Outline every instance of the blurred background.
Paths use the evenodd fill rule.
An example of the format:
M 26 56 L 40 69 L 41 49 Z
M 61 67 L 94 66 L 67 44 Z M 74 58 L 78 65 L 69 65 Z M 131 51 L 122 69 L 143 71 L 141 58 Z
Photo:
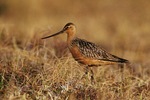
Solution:
M 0 39 L 2 44 L 5 40 L 5 44 L 15 38 L 18 44 L 24 45 L 29 42 L 33 39 L 39 39 L 44 36 L 54 33 L 62 29 L 67 22 L 73 22 L 77 27 L 77 36 L 99 44 L 103 45 L 106 50 L 117 55 L 124 57 L 132 61 L 137 62 L 146 63 L 150 63 L 150 60 L 146 58 L 150 57 L 150 27 L 149 29 L 150 23 L 150 1 L 146 0 L 121 0 L 123 1 L 117 0 L 96 0 L 91 2 L 91 0 L 74 0 L 76 1 L 66 0 L 61 1 L 57 0 L 33 0 L 29 1 L 23 0 L 0 0 Z M 62 35 L 54 38 L 56 42 L 56 40 L 61 41 L 66 41 L 66 35 Z M 46 41 L 54 41 L 54 39 L 50 40 L 50 39 Z

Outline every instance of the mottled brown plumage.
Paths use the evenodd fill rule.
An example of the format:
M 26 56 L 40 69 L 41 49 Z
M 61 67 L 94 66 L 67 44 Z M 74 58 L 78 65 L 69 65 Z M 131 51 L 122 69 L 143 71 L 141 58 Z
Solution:
M 99 46 L 91 42 L 89 42 L 85 40 L 77 38 L 76 38 L 72 40 L 70 45 L 69 47 L 71 48 L 69 48 L 72 54 L 75 59 L 76 60 L 81 63 L 91 66 L 96 66 L 107 65 L 117 63 L 125 63 L 129 61 L 122 58 L 120 58 L 111 54 L 107 52 Z M 76 47 L 77 48 L 76 52 L 79 52 L 83 59 L 79 59 L 82 58 L 78 56 L 76 57 L 77 54 L 72 53 L 75 52 L 71 50 Z M 86 58 L 89 61 L 85 62 Z
M 75 37 L 76 32 L 76 28 L 74 24 L 72 23 L 67 23 L 61 31 L 52 35 L 42 38 L 43 39 L 44 39 L 55 36 L 62 33 L 67 33 L 67 44 L 70 51 L 75 60 L 82 64 L 86 65 L 87 66 L 95 66 L 108 65 L 120 63 L 128 63 L 128 60 L 118 57 L 107 52 L 99 46 L 91 42 Z

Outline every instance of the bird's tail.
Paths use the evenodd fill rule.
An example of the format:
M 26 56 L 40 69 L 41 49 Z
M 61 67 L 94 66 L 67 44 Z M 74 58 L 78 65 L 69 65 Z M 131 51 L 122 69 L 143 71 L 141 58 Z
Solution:
M 130 63 L 129 60 L 128 60 L 121 58 L 120 57 L 119 62 L 124 63 Z
M 130 63 L 129 60 L 123 58 L 117 57 L 119 56 L 112 55 L 116 60 L 115 59 L 116 62 L 125 63 Z

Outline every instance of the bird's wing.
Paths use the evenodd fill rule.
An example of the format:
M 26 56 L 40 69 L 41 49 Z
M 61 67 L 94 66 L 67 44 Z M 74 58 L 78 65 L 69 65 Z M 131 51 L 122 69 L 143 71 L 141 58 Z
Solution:
M 76 45 L 80 49 L 80 53 L 81 52 L 83 56 L 94 59 L 106 61 L 116 62 L 120 62 L 123 63 L 128 62 L 128 60 L 121 58 L 118 57 L 111 54 L 107 52 L 99 46 L 91 42 L 89 42 L 85 40 L 77 38 L 72 42 L 72 43 Z

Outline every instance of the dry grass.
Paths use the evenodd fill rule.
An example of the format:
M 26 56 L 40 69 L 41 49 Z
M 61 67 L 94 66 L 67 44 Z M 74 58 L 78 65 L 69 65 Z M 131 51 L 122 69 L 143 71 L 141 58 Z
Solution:
M 90 0 L 84 1 L 74 1 L 64 0 L 64 2 L 60 3 L 52 1 L 45 1 L 39 0 L 38 2 L 33 0 L 30 2 L 17 0 L 9 1 L 4 0 L 0 2 L 0 98 L 4 100 L 149 100 L 150 96 L 150 47 L 150 43 L 149 39 L 150 35 L 150 16 L 149 12 L 150 6 L 149 2 L 138 0 L 135 1 L 125 0 L 121 2 L 118 0 L 110 1 L 112 0 L 106 0 L 94 2 L 90 2 Z M 119 71 L 118 66 L 101 66 L 95 69 L 95 76 L 96 82 L 94 85 L 90 83 L 88 76 L 81 80 L 81 78 L 84 73 L 83 68 L 85 66 L 80 65 L 73 59 L 66 46 L 66 36 L 62 35 L 57 37 L 42 41 L 40 37 L 42 37 L 57 31 L 70 21 L 75 23 L 78 29 L 78 33 L 83 33 L 77 35 L 90 41 L 96 42 L 98 44 L 103 45 L 104 48 L 114 54 L 127 59 L 131 61 L 134 72 L 132 75 L 125 67 L 124 74 L 124 81 L 121 80 L 121 74 Z

